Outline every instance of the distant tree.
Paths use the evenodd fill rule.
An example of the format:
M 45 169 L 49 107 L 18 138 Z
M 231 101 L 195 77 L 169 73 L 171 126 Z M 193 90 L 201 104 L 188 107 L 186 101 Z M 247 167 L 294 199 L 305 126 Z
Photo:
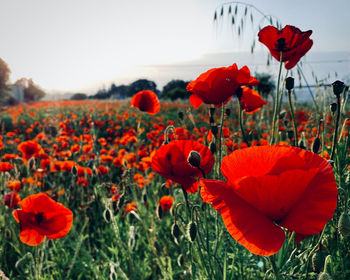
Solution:
M 113 83 L 110 89 L 111 97 L 115 99 L 120 99 L 127 98 L 129 95 L 129 87 L 125 85 L 115 86 Z
M 37 101 L 44 97 L 46 95 L 45 94 L 44 90 L 40 88 L 37 84 L 34 83 L 32 79 L 22 78 L 15 82 L 15 84 L 20 84 L 24 87 L 23 92 L 24 90 L 24 100 L 27 101 Z
M 3 99 L 4 97 L 8 97 L 8 91 L 9 89 L 8 84 L 11 71 L 8 65 L 5 61 L 0 58 L 0 99 Z
M 74 100 L 84 100 L 88 98 L 88 96 L 86 94 L 82 93 L 77 93 L 75 94 L 69 99 Z
M 275 90 L 275 83 L 273 79 L 272 75 L 265 73 L 255 73 L 254 77 L 256 77 L 259 81 L 258 87 L 258 91 L 262 96 L 266 98 L 268 96 Z
M 129 87 L 128 96 L 132 96 L 138 92 L 144 90 L 151 90 L 157 94 L 158 96 L 160 93 L 160 92 L 157 88 L 157 86 L 155 82 L 150 80 L 144 79 L 139 79 L 129 85 Z
M 111 95 L 110 92 L 105 90 L 106 89 L 102 89 L 98 91 L 95 95 L 89 96 L 89 99 L 106 99 L 110 98 Z
M 178 99 L 184 99 L 189 97 L 189 93 L 187 92 L 186 87 L 189 82 L 181 80 L 172 80 L 164 86 L 163 89 L 161 97 L 163 99 L 169 99 L 173 100 Z

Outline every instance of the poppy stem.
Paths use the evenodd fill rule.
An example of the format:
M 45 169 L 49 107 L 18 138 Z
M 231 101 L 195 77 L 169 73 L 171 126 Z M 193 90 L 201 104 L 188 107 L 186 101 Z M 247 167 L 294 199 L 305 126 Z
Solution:
M 243 141 L 248 145 L 248 147 L 250 146 L 245 132 L 243 121 L 243 112 L 241 104 L 241 102 L 239 99 L 239 105 L 240 103 L 239 110 L 239 119 L 240 127 L 242 134 Z
M 279 120 L 279 112 L 280 87 L 280 81 L 282 69 L 283 59 L 283 52 L 280 52 L 280 61 L 278 77 L 276 90 L 276 94 L 274 108 L 272 124 L 272 128 L 273 130 L 272 132 L 272 136 L 270 140 L 270 145 L 273 144 L 278 144 L 274 142 L 278 140 L 277 139 L 276 133 L 277 135 L 276 128 L 276 124 L 277 120 Z
M 287 93 L 288 99 L 290 110 L 291 115 L 293 124 L 294 134 L 294 146 L 297 147 L 298 147 L 298 141 L 297 126 L 295 118 L 294 110 L 291 98 L 291 90 L 289 89 L 288 88 Z
M 220 174 L 222 158 L 222 136 L 223 130 L 224 118 L 224 114 L 225 108 L 224 110 L 225 105 L 223 101 L 221 109 L 220 131 L 219 132 L 219 159 L 218 172 L 217 170 L 218 177 L 220 177 L 219 174 Z
M 333 142 L 331 155 L 330 159 L 333 160 L 334 157 L 337 144 L 339 122 L 340 120 L 341 100 L 341 95 L 339 94 L 336 95 L 337 101 L 337 112 L 335 124 L 335 128 L 333 136 Z

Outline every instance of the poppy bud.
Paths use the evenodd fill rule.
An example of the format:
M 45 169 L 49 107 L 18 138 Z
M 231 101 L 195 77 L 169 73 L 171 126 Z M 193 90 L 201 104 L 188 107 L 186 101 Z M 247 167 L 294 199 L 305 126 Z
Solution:
M 214 154 L 215 154 L 217 150 L 216 145 L 213 141 L 211 143 L 210 141 L 209 148 L 213 155 Z
M 77 165 L 73 165 L 72 170 L 71 171 L 73 175 L 77 175 L 78 170 L 76 166 Z
M 4 195 L 4 203 L 7 207 L 11 208 L 15 208 L 18 204 L 20 200 L 19 194 L 13 191 L 10 191 Z
M 215 111 L 215 107 L 210 107 L 209 110 L 209 114 L 211 117 L 214 116 Z
M 188 238 L 191 242 L 194 242 L 195 239 L 197 234 L 197 228 L 196 224 L 192 221 L 187 225 L 186 233 Z
M 294 137 L 294 131 L 292 130 L 288 130 L 287 134 L 289 139 L 292 140 Z
M 287 90 L 292 90 L 294 87 L 294 78 L 292 77 L 287 77 L 285 80 L 285 86 Z
M 312 151 L 316 154 L 318 153 L 321 143 L 321 142 L 319 137 L 316 137 L 313 142 L 312 145 Z
M 182 120 L 184 119 L 184 113 L 181 111 L 179 111 L 178 114 L 179 119 Z
M 229 117 L 231 112 L 230 108 L 226 108 L 225 113 L 227 117 Z
M 112 221 L 112 215 L 110 210 L 109 209 L 105 209 L 103 213 L 103 217 L 106 222 L 109 223 Z
M 279 38 L 277 41 L 277 48 L 279 52 L 280 50 L 280 52 L 284 51 L 286 43 L 286 39 L 284 38 Z
M 285 110 L 283 110 L 280 112 L 279 119 L 283 120 L 281 119 L 284 119 L 287 113 Z
M 212 127 L 210 128 L 212 133 L 213 133 L 214 136 L 216 136 L 218 132 L 218 128 L 217 125 L 212 125 L 214 126 L 210 126 Z
M 28 162 L 29 169 L 32 170 L 35 168 L 35 159 L 32 157 L 31 157 Z
M 212 124 L 214 123 L 214 119 L 211 115 L 209 120 L 210 122 L 210 124 Z
M 184 261 L 183 255 L 181 254 L 180 254 L 177 259 L 177 262 L 178 266 L 183 267 Z
M 191 151 L 189 154 L 188 158 L 187 159 L 188 163 L 194 167 L 199 167 L 201 162 L 201 155 L 196 151 Z
M 117 208 L 120 210 L 123 206 L 125 199 L 125 195 L 123 194 L 122 193 L 117 202 Z
M 326 273 L 330 273 L 331 271 L 332 259 L 331 255 L 327 255 L 326 259 L 325 257 L 324 268 L 324 272 Z
M 243 94 L 243 90 L 242 87 L 241 87 L 237 88 L 237 90 L 235 92 L 235 94 L 239 100 L 240 100 Z
M 335 113 L 337 109 L 337 105 L 338 107 L 337 103 L 331 103 L 330 105 L 330 109 L 332 113 Z
M 304 144 L 304 141 L 302 140 L 300 140 L 298 144 L 298 148 L 299 147 L 303 149 L 307 149 L 306 148 Z
M 327 160 L 328 163 L 332 165 L 330 166 L 334 166 L 334 161 L 332 160 Z
M 163 210 L 160 204 L 157 205 L 156 214 L 159 219 L 162 219 L 163 215 Z
M 349 236 L 350 236 L 350 217 L 346 212 L 342 213 L 339 219 L 338 224 L 338 230 L 341 236 L 345 238 Z
M 332 280 L 331 276 L 327 273 L 325 272 L 321 272 L 318 277 L 318 280 Z
M 344 83 L 341 81 L 338 80 L 332 83 L 333 91 L 334 95 L 338 96 L 339 95 L 343 92 L 344 88 Z
M 175 239 L 176 237 L 176 239 L 180 237 L 181 233 L 179 226 L 175 223 L 174 223 L 171 228 L 171 234 L 172 234 Z
M 312 257 L 311 262 L 313 271 L 317 272 L 318 273 L 322 271 L 323 269 L 326 256 L 326 254 L 325 252 L 320 250 L 316 250 Z

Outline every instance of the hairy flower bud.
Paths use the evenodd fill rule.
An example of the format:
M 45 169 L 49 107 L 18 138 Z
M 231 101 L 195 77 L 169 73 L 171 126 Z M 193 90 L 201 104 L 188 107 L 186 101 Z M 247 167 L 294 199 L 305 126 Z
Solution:
M 196 151 L 191 151 L 189 154 L 188 158 L 187 159 L 188 163 L 194 167 L 199 167 L 201 162 L 201 155 Z
M 311 262 L 313 271 L 317 272 L 318 273 L 322 271 L 323 269 L 326 256 L 326 254 L 325 252 L 320 250 L 316 250 L 312 257 Z
M 179 226 L 175 223 L 174 223 L 171 228 L 171 234 L 172 234 L 174 238 L 178 239 L 180 237 L 181 233 Z
M 188 239 L 192 242 L 194 242 L 195 239 L 197 234 L 197 224 L 196 226 L 195 222 L 191 221 L 187 226 L 186 232 Z
M 319 147 L 320 149 L 321 142 L 319 137 L 316 137 L 313 142 L 312 145 L 312 151 L 317 154 L 319 151 Z
M 335 113 L 337 109 L 337 105 L 338 107 L 337 103 L 331 103 L 330 105 L 330 109 L 332 113 Z
M 178 114 L 179 119 L 182 120 L 184 119 L 184 113 L 181 111 L 179 111 Z
M 346 212 L 342 213 L 339 219 L 338 224 L 338 230 L 341 236 L 345 238 L 349 236 L 350 236 L 350 217 Z

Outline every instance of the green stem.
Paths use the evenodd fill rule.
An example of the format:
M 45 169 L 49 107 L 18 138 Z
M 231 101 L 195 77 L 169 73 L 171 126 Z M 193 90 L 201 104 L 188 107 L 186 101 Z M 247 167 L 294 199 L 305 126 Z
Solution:
M 218 177 L 220 177 L 221 164 L 222 158 L 222 135 L 223 131 L 224 117 L 224 109 L 225 105 L 226 104 L 222 103 L 221 112 L 220 128 L 219 135 L 219 163 L 217 173 L 218 173 Z
M 249 142 L 247 136 L 246 137 L 243 121 L 243 112 L 240 101 L 239 104 L 239 119 L 240 127 L 242 134 L 243 141 L 248 145 L 249 148 Z
M 274 108 L 272 124 L 273 131 L 272 132 L 272 136 L 270 141 L 270 145 L 272 144 L 276 144 L 275 142 L 277 141 L 276 130 L 276 123 L 279 118 L 279 102 L 280 96 L 279 98 L 280 92 L 280 81 L 282 69 L 283 59 L 283 52 L 280 52 L 280 62 L 278 76 L 276 92 L 275 104 Z
M 339 123 L 340 119 L 341 101 L 341 97 L 339 93 L 336 97 L 337 97 L 337 112 L 335 126 L 335 130 L 333 136 L 333 142 L 331 155 L 330 159 L 333 160 L 334 157 L 337 144 L 338 132 Z
M 294 131 L 294 146 L 297 147 L 298 147 L 298 141 L 297 126 L 295 118 L 294 110 L 291 98 L 291 90 L 287 90 L 287 93 L 289 105 L 292 119 Z

